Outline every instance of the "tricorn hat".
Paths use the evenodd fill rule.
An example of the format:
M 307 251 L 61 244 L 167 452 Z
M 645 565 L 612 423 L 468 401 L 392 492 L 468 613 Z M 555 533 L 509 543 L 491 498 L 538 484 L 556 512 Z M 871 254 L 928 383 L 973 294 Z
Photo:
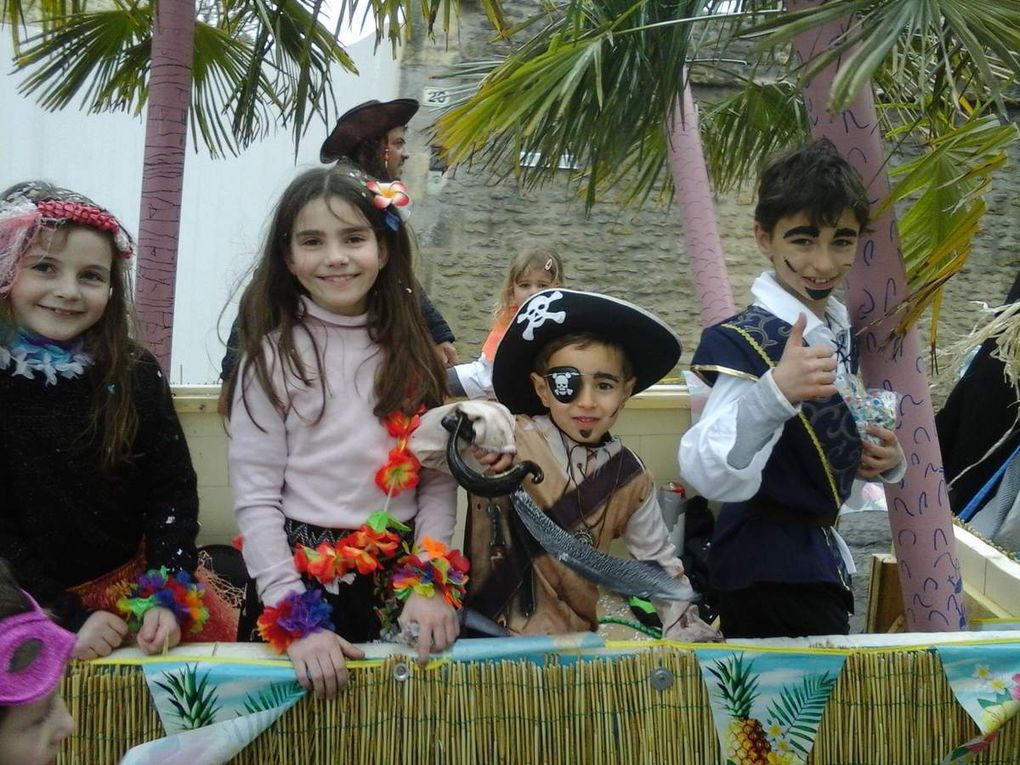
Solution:
M 639 306 L 607 295 L 557 288 L 537 292 L 520 306 L 498 346 L 493 363 L 492 381 L 496 398 L 516 414 L 543 414 L 546 410 L 536 393 L 530 378 L 536 356 L 549 342 L 568 334 L 589 333 L 602 337 L 623 349 L 631 363 L 636 380 L 633 392 L 642 391 L 657 382 L 677 364 L 682 350 L 679 338 L 665 322 Z
M 334 162 L 342 157 L 347 156 L 363 141 L 386 133 L 394 128 L 406 125 L 417 111 L 420 103 L 414 99 L 396 99 L 388 102 L 369 100 L 350 109 L 341 116 L 320 149 L 320 161 L 324 163 Z

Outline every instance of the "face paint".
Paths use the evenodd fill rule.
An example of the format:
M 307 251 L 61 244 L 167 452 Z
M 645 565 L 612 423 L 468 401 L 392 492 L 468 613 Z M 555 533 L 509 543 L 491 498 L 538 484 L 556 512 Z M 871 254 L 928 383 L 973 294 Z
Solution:
M 556 400 L 563 404 L 567 404 L 575 400 L 580 393 L 583 384 L 582 373 L 575 367 L 562 366 L 549 369 L 545 376 L 550 392 Z
M 809 286 L 805 291 L 812 300 L 822 300 L 827 298 L 832 292 L 834 288 L 818 289 L 811 289 Z M 785 263 L 790 270 L 799 275 L 799 273 L 795 267 L 791 264 L 789 260 L 784 258 Z
M 567 436 L 578 443 L 597 444 L 603 440 L 613 425 L 624 403 L 633 390 L 634 378 L 625 378 L 623 355 L 618 349 L 596 342 L 583 345 L 569 345 L 553 353 L 550 357 L 544 374 L 532 373 L 531 380 L 542 403 L 548 410 L 553 423 Z

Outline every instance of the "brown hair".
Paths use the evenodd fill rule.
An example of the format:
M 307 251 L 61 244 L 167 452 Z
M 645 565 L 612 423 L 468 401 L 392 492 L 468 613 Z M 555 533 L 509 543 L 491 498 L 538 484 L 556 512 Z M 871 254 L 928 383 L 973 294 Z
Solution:
M 94 363 L 87 369 L 92 386 L 91 432 L 83 434 L 97 444 L 96 460 L 98 470 L 108 473 L 131 459 L 133 445 L 138 429 L 138 416 L 133 399 L 131 369 L 141 353 L 142 347 L 136 340 L 136 323 L 132 306 L 131 291 L 125 259 L 119 255 L 111 233 L 76 224 L 65 224 L 56 227 L 44 226 L 27 238 L 21 257 L 25 257 L 31 248 L 45 239 L 43 245 L 48 248 L 57 236 L 65 236 L 74 228 L 86 228 L 104 235 L 109 241 L 111 251 L 110 296 L 101 318 L 83 333 L 84 350 L 90 354 Z M 6 341 L 13 335 L 17 325 L 10 302 L 0 299 L 0 324 L 7 330 L 1 339 Z
M 509 311 L 513 306 L 513 292 L 515 283 L 529 270 L 548 271 L 552 281 L 552 286 L 561 286 L 566 278 L 563 263 L 558 253 L 550 247 L 540 246 L 528 246 L 520 250 L 511 260 L 506 279 L 500 292 L 494 312 L 496 318 Z
M 869 221 L 870 208 L 865 187 L 860 176 L 828 139 L 822 138 L 771 160 L 760 173 L 754 220 L 771 234 L 779 219 L 804 212 L 812 224 L 818 226 L 834 226 L 844 211 L 849 210 L 853 213 L 863 233 Z
M 433 406 L 440 404 L 446 395 L 446 374 L 432 347 L 420 307 L 412 265 L 412 247 L 406 224 L 392 230 L 364 187 L 365 177 L 351 174 L 349 167 L 318 167 L 300 174 L 283 192 L 272 216 L 261 256 L 254 267 L 252 278 L 242 294 L 238 319 L 238 346 L 244 357 L 239 371 L 226 382 L 230 402 L 239 379 L 242 386 L 242 399 L 248 412 L 247 391 L 253 377 L 277 409 L 285 406 L 273 388 L 264 340 L 272 333 L 279 333 L 273 343 L 284 373 L 308 385 L 317 384 L 324 406 L 326 392 L 321 351 L 304 319 L 300 301 L 306 291 L 288 269 L 286 262 L 292 225 L 304 207 L 315 199 L 348 201 L 370 224 L 381 248 L 385 248 L 388 259 L 367 296 L 368 329 L 372 340 L 380 346 L 385 357 L 373 385 L 377 400 L 373 413 L 381 419 L 398 410 L 411 414 L 422 404 Z M 295 341 L 295 333 L 303 332 L 314 348 L 315 370 L 300 356 Z M 323 405 L 313 422 L 322 419 Z

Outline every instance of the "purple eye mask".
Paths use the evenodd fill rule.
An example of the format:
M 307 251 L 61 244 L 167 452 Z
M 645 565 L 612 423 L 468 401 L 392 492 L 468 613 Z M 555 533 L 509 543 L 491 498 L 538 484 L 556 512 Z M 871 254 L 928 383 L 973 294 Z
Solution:
M 24 593 L 34 609 L 0 620 L 0 706 L 17 706 L 35 702 L 52 692 L 60 681 L 76 641 L 75 635 L 54 623 L 28 594 Z M 32 662 L 19 671 L 11 669 L 12 662 L 18 649 L 30 641 L 36 641 L 40 644 L 38 653 Z

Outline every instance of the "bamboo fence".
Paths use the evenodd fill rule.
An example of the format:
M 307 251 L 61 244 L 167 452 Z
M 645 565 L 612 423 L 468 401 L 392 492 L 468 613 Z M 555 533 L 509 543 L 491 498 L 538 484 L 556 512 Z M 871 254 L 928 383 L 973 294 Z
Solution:
M 256 765 L 342 763 L 359 765 L 481 763 L 549 763 L 722 765 L 704 684 L 694 653 L 662 644 L 627 655 L 583 660 L 568 656 L 548 656 L 544 665 L 530 661 L 448 662 L 424 669 L 399 656 L 353 670 L 349 689 L 336 701 L 302 700 L 232 762 Z M 932 650 L 851 650 L 825 712 L 809 763 L 816 765 L 934 765 L 956 746 L 978 734 L 977 727 L 957 703 L 944 676 L 938 655 Z M 139 666 L 72 663 L 62 688 L 78 727 L 57 762 L 93 765 L 116 764 L 130 747 L 164 735 Z M 1020 718 L 1015 718 L 974 762 L 990 765 L 1020 764 Z

